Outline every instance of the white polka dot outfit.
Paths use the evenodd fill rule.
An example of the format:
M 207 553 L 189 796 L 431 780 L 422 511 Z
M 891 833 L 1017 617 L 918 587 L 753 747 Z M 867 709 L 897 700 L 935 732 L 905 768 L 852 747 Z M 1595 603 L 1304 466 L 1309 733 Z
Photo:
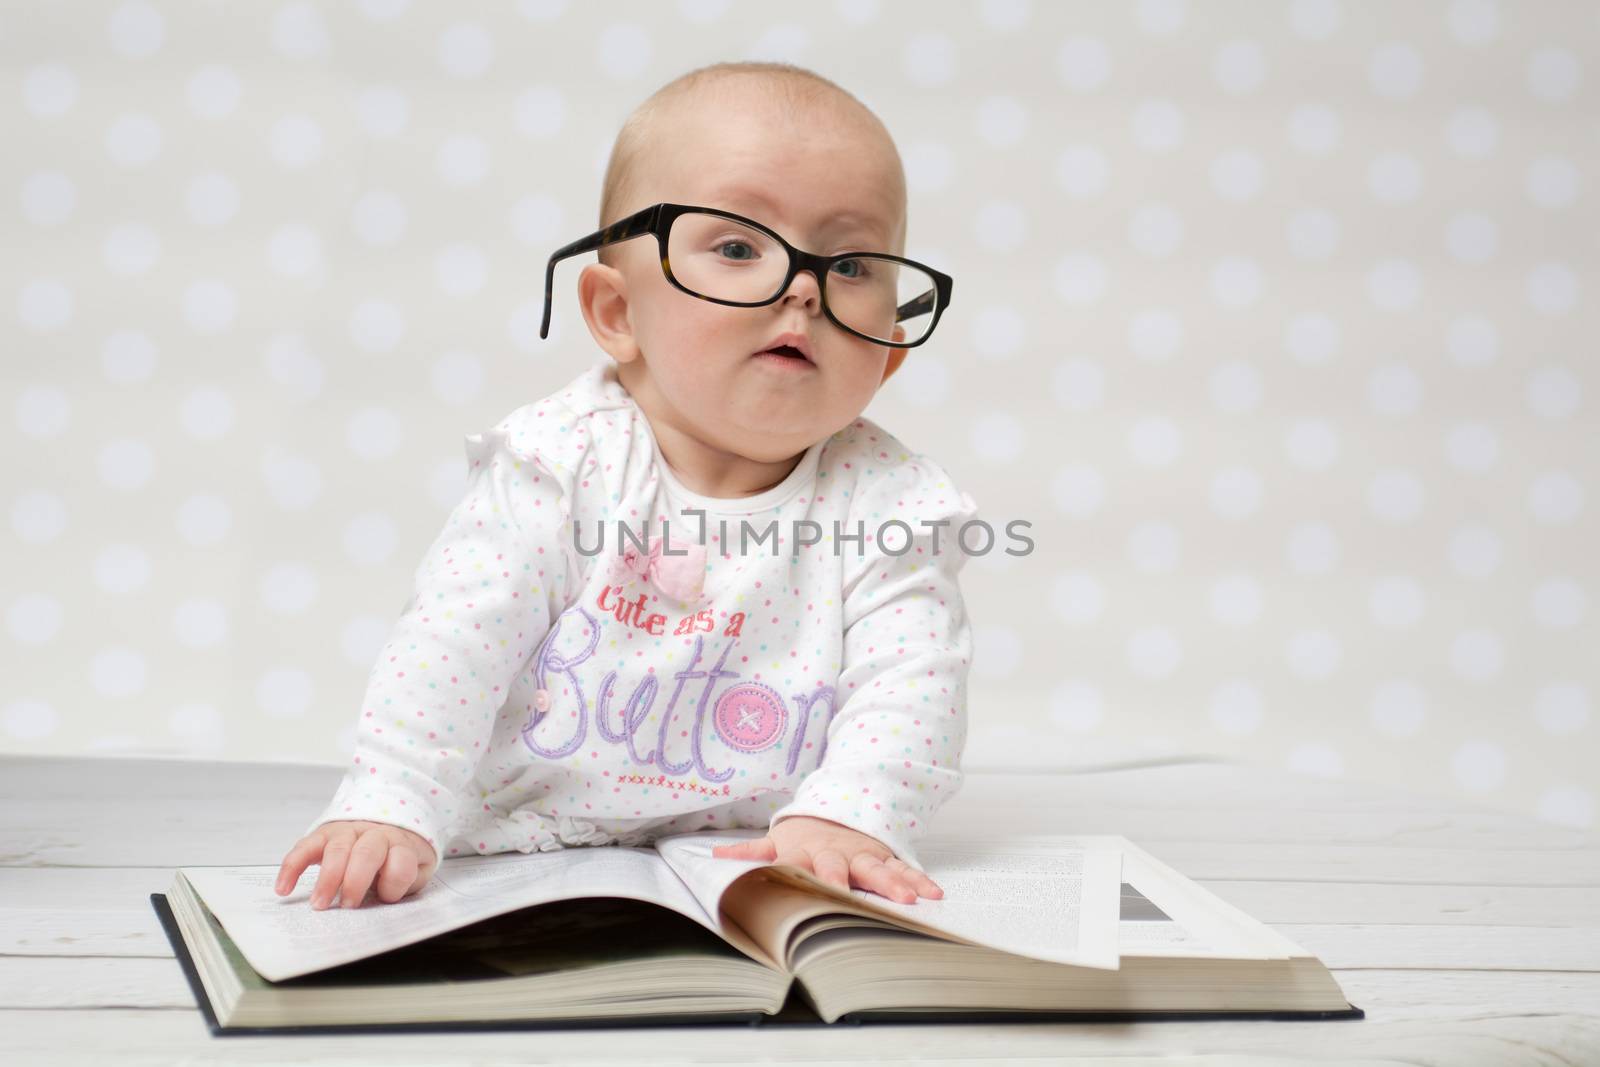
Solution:
M 416 571 L 415 588 L 369 676 L 352 763 L 329 805 L 310 827 L 335 819 L 383 822 L 416 831 L 443 856 L 552 849 L 577 844 L 642 844 L 666 834 L 713 828 L 759 827 L 802 813 L 832 820 L 874 837 L 916 866 L 913 842 L 960 785 L 971 633 L 957 580 L 965 557 L 956 535 L 977 509 L 938 466 L 863 417 L 813 446 L 783 482 L 748 498 L 717 499 L 689 492 L 664 464 L 648 421 L 605 359 L 541 401 L 518 408 L 492 429 L 466 438 L 468 489 Z

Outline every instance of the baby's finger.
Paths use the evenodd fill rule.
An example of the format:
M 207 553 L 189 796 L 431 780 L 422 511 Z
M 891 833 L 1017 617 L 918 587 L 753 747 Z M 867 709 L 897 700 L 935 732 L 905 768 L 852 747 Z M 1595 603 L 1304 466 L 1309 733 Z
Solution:
M 349 854 L 355 838 L 355 832 L 343 826 L 325 831 L 325 841 L 321 857 L 319 875 L 312 892 L 310 902 L 313 909 L 320 910 L 330 905 L 343 879 Z
M 383 865 L 389 851 L 389 843 L 383 832 L 375 829 L 368 829 L 359 837 L 351 851 L 349 861 L 341 887 L 342 907 L 348 909 L 360 907 L 373 880 Z
M 777 865 L 792 865 L 808 872 L 814 873 L 811 854 L 803 849 L 796 849 L 791 851 L 777 854 L 773 862 Z
M 858 885 L 891 900 L 904 904 L 915 903 L 917 894 L 907 885 L 878 857 L 868 853 L 860 853 L 852 860 L 850 870 Z
M 389 849 L 388 855 L 379 873 L 374 889 L 380 901 L 387 903 L 393 903 L 403 898 L 416 880 L 419 866 L 417 857 L 409 847 L 397 846 Z
M 293 846 L 282 862 L 275 884 L 275 892 L 280 896 L 289 894 L 298 882 L 301 875 L 311 864 L 318 862 L 323 850 L 324 840 L 320 832 L 303 838 Z
M 843 890 L 849 891 L 849 866 L 842 853 L 832 849 L 826 849 L 818 852 L 813 858 L 814 872 L 820 880 L 836 885 Z
M 775 845 L 770 837 L 762 837 L 728 845 L 720 845 L 713 848 L 712 853 L 715 858 L 729 858 L 749 860 L 771 861 L 775 855 Z
M 897 858 L 891 858 L 886 864 L 897 872 L 919 895 L 933 899 L 943 898 L 943 890 L 927 874 Z

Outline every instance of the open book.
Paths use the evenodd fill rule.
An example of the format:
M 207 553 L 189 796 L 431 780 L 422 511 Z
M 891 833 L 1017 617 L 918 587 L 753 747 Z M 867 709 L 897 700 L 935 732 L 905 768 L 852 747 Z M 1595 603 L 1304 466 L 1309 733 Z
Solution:
M 276 867 L 191 867 L 178 870 L 170 893 L 151 897 L 214 1033 L 749 1021 L 805 1022 L 1140 1017 L 1170 1013 L 1360 1018 L 1321 961 L 1118 837 L 973 839 L 929 836 L 917 846 L 922 865 L 945 895 L 902 905 L 864 890 L 841 891 L 798 868 L 712 857 L 713 846 L 760 835 L 758 831 L 723 831 L 662 837 L 651 848 L 594 847 L 445 859 L 423 891 L 399 902 L 314 911 L 307 902 L 318 870 L 307 870 L 290 896 L 273 894 Z

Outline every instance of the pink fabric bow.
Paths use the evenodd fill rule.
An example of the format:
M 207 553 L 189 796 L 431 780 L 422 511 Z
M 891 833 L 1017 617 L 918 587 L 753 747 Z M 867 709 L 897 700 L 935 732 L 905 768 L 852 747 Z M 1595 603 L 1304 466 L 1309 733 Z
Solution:
M 626 543 L 621 554 L 613 560 L 610 575 L 613 584 L 626 584 L 636 576 L 645 578 L 672 599 L 682 602 L 694 602 L 702 596 L 707 554 L 703 544 L 673 545 L 675 551 L 682 548 L 685 554 L 663 554 L 663 540 L 658 538 L 649 544 L 648 552 L 642 552 L 632 540 Z

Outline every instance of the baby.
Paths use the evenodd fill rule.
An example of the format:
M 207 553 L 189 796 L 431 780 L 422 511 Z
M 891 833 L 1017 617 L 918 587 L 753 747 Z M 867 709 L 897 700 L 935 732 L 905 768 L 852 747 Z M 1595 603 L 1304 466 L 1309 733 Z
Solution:
M 929 335 L 950 299 L 950 277 L 904 258 L 907 201 L 902 164 L 888 132 L 872 112 L 833 82 L 789 64 L 729 63 L 688 73 L 656 92 L 626 122 L 610 155 L 597 233 L 558 250 L 547 269 L 546 310 L 556 261 L 594 249 L 600 261 L 581 270 L 577 290 L 588 329 L 606 355 L 560 390 L 466 439 L 469 487 L 416 571 L 415 590 L 370 673 L 351 764 L 333 799 L 282 861 L 275 891 L 286 896 L 311 864 L 320 864 L 312 907 L 397 901 L 422 888 L 442 857 L 595 844 L 639 845 L 674 832 L 755 827 L 766 835 L 714 850 L 718 857 L 793 863 L 842 888 L 857 887 L 903 903 L 942 896 L 912 850 L 935 811 L 960 788 L 971 636 L 957 579 L 965 557 L 956 535 L 977 509 L 940 468 L 861 415 L 878 388 Z

